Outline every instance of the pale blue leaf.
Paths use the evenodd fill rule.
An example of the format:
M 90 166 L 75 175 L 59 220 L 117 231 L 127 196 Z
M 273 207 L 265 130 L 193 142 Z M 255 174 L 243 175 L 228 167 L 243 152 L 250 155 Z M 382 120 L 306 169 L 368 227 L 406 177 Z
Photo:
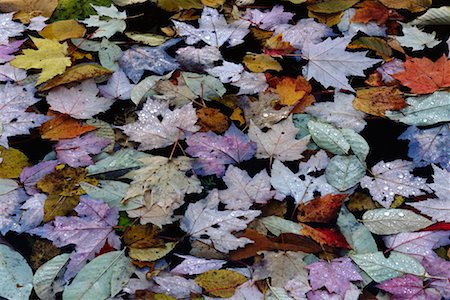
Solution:
M 346 140 L 343 134 L 337 129 L 333 126 L 329 124 L 317 121 L 310 120 L 307 125 L 310 133 L 313 140 L 318 146 L 335 154 L 347 154 L 350 149 L 350 144 Z
M 33 279 L 33 283 L 34 289 L 39 298 L 48 300 L 57 298 L 55 296 L 56 293 L 63 291 L 64 281 L 62 277 L 64 268 L 67 263 L 69 259 L 70 255 L 69 253 L 63 253 L 53 258 L 45 263 L 41 266 L 39 268 L 34 275 Z
M 31 269 L 24 258 L 19 253 L 14 251 L 7 245 L 0 244 L 0 296 L 9 300 L 24 300 L 29 299 L 33 286 L 32 284 L 33 274 Z
M 360 161 L 357 157 L 353 155 L 347 156 L 339 156 L 332 157 L 326 169 L 325 174 L 328 183 L 340 191 L 344 191 L 358 184 L 360 180 L 364 177 L 365 173 L 365 163 Z

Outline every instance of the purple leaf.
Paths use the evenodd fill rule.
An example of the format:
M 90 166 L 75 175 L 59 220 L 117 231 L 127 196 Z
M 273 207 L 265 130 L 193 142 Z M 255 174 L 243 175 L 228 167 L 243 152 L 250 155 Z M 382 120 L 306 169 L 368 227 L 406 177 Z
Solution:
M 17 40 L 19 41 L 14 41 L 6 45 L 0 45 L 0 63 L 4 63 L 12 60 L 16 56 L 12 55 L 10 54 L 12 54 L 19 50 L 20 46 L 27 40 Z
M 214 174 L 220 177 L 224 175 L 225 171 L 225 166 L 229 164 L 236 164 L 251 159 L 254 155 L 256 151 L 256 144 L 250 140 L 248 136 L 242 133 L 233 123 L 223 136 L 218 135 L 210 131 L 206 133 L 196 133 L 189 136 L 185 139 L 188 145 L 186 152 L 192 156 L 199 158 L 193 168 L 198 175 L 209 175 Z
M 133 84 L 130 84 L 129 80 L 126 75 L 123 71 L 119 69 L 118 71 L 114 72 L 108 80 L 106 85 L 97 86 L 100 92 L 104 97 L 111 99 L 119 99 L 123 100 L 130 99 L 131 95 L 131 91 L 134 86 Z
M 108 139 L 96 136 L 95 133 L 91 133 L 84 136 L 66 140 L 62 140 L 57 143 L 55 147 L 58 159 L 62 162 L 67 164 L 72 167 L 87 166 L 93 164 L 92 158 L 88 154 L 96 154 L 100 153 L 103 148 L 110 143 L 110 140 Z
M 409 274 L 408 274 L 388 280 L 387 280 L 376 286 L 385 291 L 390 293 L 393 297 L 390 299 L 397 300 L 417 299 L 432 300 L 438 300 L 442 298 L 437 291 L 433 289 L 424 289 L 423 282 L 422 278 Z
M 174 70 L 179 66 L 175 59 L 165 52 L 166 49 L 178 43 L 179 39 L 172 39 L 158 47 L 139 47 L 135 46 L 124 52 L 119 62 L 121 67 L 128 77 L 135 83 L 139 82 L 146 69 L 159 75 L 162 75 Z
M 94 258 L 95 254 L 100 251 L 107 241 L 112 248 L 120 249 L 120 239 L 115 233 L 113 227 L 117 224 L 118 218 L 118 213 L 116 208 L 109 208 L 107 204 L 101 201 L 94 200 L 86 196 L 82 196 L 78 205 L 75 209 L 79 216 L 61 217 L 56 217 L 54 221 L 43 226 L 30 231 L 30 233 L 35 234 L 50 240 L 58 247 L 66 246 L 71 244 L 75 244 L 75 251 L 71 255 L 71 259 L 64 277 L 67 280 L 74 276 L 86 263 L 90 259 Z
M 40 192 L 36 187 L 37 182 L 41 180 L 44 176 L 51 173 L 55 171 L 55 167 L 60 163 L 56 160 L 51 160 L 49 161 L 44 161 L 37 164 L 31 167 L 25 167 L 22 171 L 20 175 L 20 182 L 23 184 L 26 191 L 29 195 L 33 195 Z
M 432 280 L 430 280 L 430 287 L 437 289 L 441 293 L 442 297 L 446 299 L 450 298 L 450 262 L 438 257 L 433 258 L 425 258 L 423 262 L 423 266 L 424 266 L 428 274 L 431 275 Z
M 358 281 L 363 280 L 356 268 L 348 257 L 334 259 L 330 262 L 322 261 L 316 262 L 305 267 L 309 270 L 309 280 L 314 291 L 324 287 L 331 293 L 336 293 L 343 296 L 350 287 L 350 281 Z
M 264 30 L 269 30 L 269 31 L 274 29 L 276 25 L 285 24 L 289 22 L 295 14 L 288 12 L 284 12 L 284 8 L 280 5 L 276 5 L 269 11 L 262 12 L 261 10 L 255 9 L 247 9 L 244 15 L 243 14 L 243 19 L 250 21 L 253 25 L 258 27 Z
M 44 203 L 47 198 L 47 194 L 38 194 L 40 193 L 34 195 L 30 198 L 21 206 L 20 211 L 21 213 L 17 215 L 16 219 L 17 225 L 13 230 L 19 233 L 27 232 L 35 228 L 43 221 L 44 213 Z
M 422 130 L 417 128 L 416 126 L 410 126 L 403 134 L 399 136 L 398 140 L 410 140 L 409 145 L 408 156 L 413 159 L 414 163 L 419 167 L 423 167 L 432 163 L 439 164 L 450 172 L 450 147 L 447 146 L 450 144 L 450 124 L 444 124 L 437 127 Z

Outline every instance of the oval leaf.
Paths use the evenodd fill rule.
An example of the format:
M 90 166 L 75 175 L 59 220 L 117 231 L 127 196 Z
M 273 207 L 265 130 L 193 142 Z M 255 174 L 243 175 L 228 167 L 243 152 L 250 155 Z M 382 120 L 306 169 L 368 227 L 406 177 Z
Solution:
M 26 261 L 18 252 L 14 251 L 8 246 L 0 244 L 0 297 L 3 297 L 7 299 L 28 299 L 31 293 L 33 276 L 32 271 Z

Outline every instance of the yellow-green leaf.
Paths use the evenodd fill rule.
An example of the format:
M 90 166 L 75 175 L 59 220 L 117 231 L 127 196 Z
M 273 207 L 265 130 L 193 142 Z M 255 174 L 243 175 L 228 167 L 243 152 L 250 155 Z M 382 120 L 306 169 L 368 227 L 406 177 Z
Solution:
M 214 296 L 224 298 L 228 298 L 233 296 L 235 291 L 236 287 L 242 284 L 247 281 L 246 277 L 240 273 L 234 271 L 228 270 L 211 270 L 197 276 L 194 281 L 200 286 L 208 293 Z

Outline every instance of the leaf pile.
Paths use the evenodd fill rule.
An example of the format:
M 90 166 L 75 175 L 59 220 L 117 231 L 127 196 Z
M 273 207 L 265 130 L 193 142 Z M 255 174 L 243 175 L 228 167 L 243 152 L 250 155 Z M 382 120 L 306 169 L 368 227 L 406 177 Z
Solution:
M 7 299 L 315 299 L 450 299 L 450 79 L 449 40 L 450 7 L 432 0 L 289 0 L 281 1 L 235 0 L 102 0 L 0 1 L 0 277 L 0 297 Z M 395 138 L 406 145 L 402 154 L 384 144 L 384 131 L 376 119 L 402 131 Z M 369 129 L 378 132 L 376 140 L 370 139 Z

